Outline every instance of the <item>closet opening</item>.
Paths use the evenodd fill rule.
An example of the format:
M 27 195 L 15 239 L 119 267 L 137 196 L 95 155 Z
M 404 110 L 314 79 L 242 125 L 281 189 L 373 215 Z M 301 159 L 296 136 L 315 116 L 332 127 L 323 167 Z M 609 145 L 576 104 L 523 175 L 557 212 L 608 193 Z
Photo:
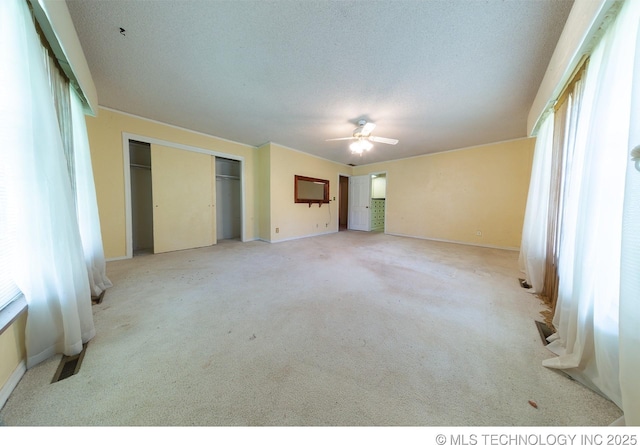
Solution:
M 138 255 L 151 254 L 154 252 L 153 224 L 153 207 L 152 184 L 151 155 L 151 148 L 149 143 L 142 142 L 133 140 L 129 140 L 130 177 L 131 183 L 132 239 L 134 256 Z
M 139 255 L 160 253 L 215 245 L 218 241 L 235 240 L 242 242 L 244 234 L 243 206 L 243 158 L 175 143 L 123 133 L 123 148 L 125 184 L 126 222 L 126 259 Z
M 225 240 L 234 240 L 241 241 L 242 224 L 241 173 L 241 161 L 219 157 L 215 157 L 215 164 L 216 192 L 216 233 L 218 241 Z

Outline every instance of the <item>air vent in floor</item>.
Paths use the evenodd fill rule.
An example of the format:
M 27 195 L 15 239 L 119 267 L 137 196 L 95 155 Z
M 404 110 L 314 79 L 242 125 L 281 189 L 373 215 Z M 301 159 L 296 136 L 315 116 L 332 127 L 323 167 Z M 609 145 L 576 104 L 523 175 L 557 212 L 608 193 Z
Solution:
M 549 341 L 546 339 L 553 334 L 553 332 L 551 328 L 545 323 L 540 321 L 535 321 L 536 325 L 542 341 L 543 345 L 546 346 L 549 344 Z
M 51 383 L 58 382 L 74 375 L 78 373 L 80 369 L 83 358 L 88 344 L 84 344 L 82 350 L 79 354 L 72 356 L 63 356 Z
M 101 304 L 105 295 L 106 291 L 104 289 L 100 295 L 96 297 L 92 296 L 92 305 Z
M 532 287 L 531 285 L 527 283 L 527 281 L 523 279 L 519 279 L 520 285 L 522 287 L 526 289 L 531 289 Z

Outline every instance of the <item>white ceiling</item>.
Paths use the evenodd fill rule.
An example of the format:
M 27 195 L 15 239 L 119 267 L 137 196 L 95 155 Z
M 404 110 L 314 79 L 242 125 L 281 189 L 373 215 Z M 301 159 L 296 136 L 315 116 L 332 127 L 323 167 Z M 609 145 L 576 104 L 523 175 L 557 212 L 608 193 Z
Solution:
M 66 0 L 103 106 L 254 146 L 272 142 L 339 162 L 359 165 L 525 137 L 527 115 L 573 2 L 568 0 L 422 0 L 418 1 L 242 0 L 229 1 L 197 0 L 129 1 Z M 328 142 L 324 139 L 350 136 L 359 118 L 377 123 L 373 135 L 401 140 L 396 146 L 377 144 L 361 157 L 349 154 L 348 141 Z

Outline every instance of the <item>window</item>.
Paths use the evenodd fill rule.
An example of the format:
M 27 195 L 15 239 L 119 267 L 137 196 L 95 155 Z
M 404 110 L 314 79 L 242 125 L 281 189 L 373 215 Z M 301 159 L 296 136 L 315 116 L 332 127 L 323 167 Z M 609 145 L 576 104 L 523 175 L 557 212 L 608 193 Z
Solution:
M 11 270 L 12 264 L 11 260 L 12 244 L 15 234 L 15 228 L 11 226 L 8 211 L 8 192 L 7 194 L 8 185 L 6 182 L 7 175 L 5 171 L 6 167 L 6 163 L 2 162 L 0 165 L 0 310 L 6 306 L 17 297 L 21 294 L 12 278 Z

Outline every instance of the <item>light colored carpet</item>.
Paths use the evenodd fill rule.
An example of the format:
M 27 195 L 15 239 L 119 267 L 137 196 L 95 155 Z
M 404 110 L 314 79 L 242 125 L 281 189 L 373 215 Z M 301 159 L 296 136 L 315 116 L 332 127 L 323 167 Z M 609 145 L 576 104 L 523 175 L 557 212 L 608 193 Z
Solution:
M 50 385 L 60 358 L 55 358 L 28 371 L 0 413 L 1 420 L 8 425 L 410 425 L 415 426 L 608 425 L 622 415 L 618 407 L 558 372 L 544 368 L 540 362 L 552 355 L 542 345 L 534 320 L 541 320 L 542 303 L 519 286 L 516 252 L 389 236 L 379 233 L 344 232 L 276 244 L 223 242 L 214 247 L 133 258 L 108 264 L 108 275 L 114 283 L 101 305 L 94 307 L 97 336 L 90 342 L 79 374 Z M 528 400 L 536 401 L 538 410 L 529 405 Z

